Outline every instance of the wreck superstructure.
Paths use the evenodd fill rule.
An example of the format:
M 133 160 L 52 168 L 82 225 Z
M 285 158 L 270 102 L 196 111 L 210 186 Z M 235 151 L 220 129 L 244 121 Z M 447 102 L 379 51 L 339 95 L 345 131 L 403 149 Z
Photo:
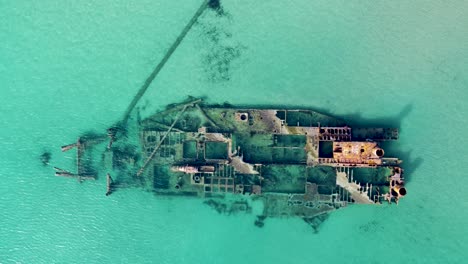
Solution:
M 103 161 L 107 166 L 107 195 L 123 186 L 138 186 L 162 195 L 196 196 L 228 202 L 228 207 L 243 204 L 248 207 L 247 199 L 261 200 L 264 206 L 262 217 L 295 216 L 310 219 L 352 203 L 375 204 L 383 201 L 396 202 L 406 194 L 399 158 L 386 158 L 379 142 L 398 139 L 398 128 L 356 128 L 347 126 L 344 120 L 309 110 L 238 108 L 230 106 L 206 105 L 200 100 L 190 100 L 181 104 L 177 104 L 144 119 L 137 118 L 134 131 L 120 131 L 118 127 L 108 130 L 109 141 L 104 147 Z M 64 151 L 76 146 L 78 170 L 84 144 L 80 139 L 77 143 L 63 147 Z M 82 180 L 93 176 L 72 174 Z M 63 170 L 58 170 L 58 175 L 71 176 Z

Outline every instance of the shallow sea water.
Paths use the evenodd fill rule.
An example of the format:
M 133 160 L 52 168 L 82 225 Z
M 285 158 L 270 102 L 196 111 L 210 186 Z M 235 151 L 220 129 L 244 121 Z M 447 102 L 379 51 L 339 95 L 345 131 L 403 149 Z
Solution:
M 59 147 L 74 141 L 79 134 L 89 130 L 102 131 L 121 117 L 131 98 L 198 7 L 201 1 L 68 1 L 0 1 L 0 263 L 466 263 L 468 238 L 467 154 L 468 108 L 468 5 L 466 1 L 292 1 L 223 1 L 224 14 L 206 12 L 174 54 L 138 106 L 147 114 L 189 96 L 205 96 L 212 104 L 228 101 L 233 104 L 305 106 L 348 118 L 360 124 L 391 124 L 401 127 L 400 140 L 392 145 L 392 152 L 405 159 L 408 195 L 398 206 L 353 206 L 333 212 L 317 233 L 299 219 L 267 219 L 264 228 L 253 226 L 254 215 L 220 215 L 199 200 L 159 197 L 137 189 L 121 190 L 106 198 L 104 179 L 83 183 L 54 177 L 52 167 L 41 165 L 38 156 L 46 150 L 52 153 L 51 165 L 72 169 L 74 154 L 62 154 Z

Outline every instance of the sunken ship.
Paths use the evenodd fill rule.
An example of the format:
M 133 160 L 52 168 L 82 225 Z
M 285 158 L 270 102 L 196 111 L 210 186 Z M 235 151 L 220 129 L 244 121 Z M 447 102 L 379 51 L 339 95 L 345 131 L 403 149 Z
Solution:
M 342 119 L 311 110 L 299 109 L 268 109 L 207 104 L 200 99 L 190 98 L 182 103 L 170 105 L 165 109 L 145 118 L 134 110 L 148 88 L 200 16 L 207 12 L 215 11 L 219 17 L 224 12 L 218 0 L 204 0 L 196 12 L 155 67 L 127 108 L 123 118 L 103 134 L 88 133 L 79 137 L 76 142 L 62 147 L 63 152 L 76 149 L 76 171 L 54 167 L 56 176 L 77 178 L 80 182 L 97 179 L 98 175 L 106 177 L 106 196 L 122 188 L 141 188 L 159 195 L 170 195 L 202 197 L 206 203 L 222 213 L 252 212 L 252 201 L 260 201 L 263 205 L 262 210 L 254 224 L 261 227 L 266 217 L 301 217 L 315 228 L 332 211 L 350 204 L 379 204 L 383 202 L 396 203 L 406 194 L 402 169 L 398 158 L 387 157 L 381 143 L 398 139 L 398 128 L 374 128 L 350 126 Z M 42 159 L 47 163 L 50 157 L 43 155 Z

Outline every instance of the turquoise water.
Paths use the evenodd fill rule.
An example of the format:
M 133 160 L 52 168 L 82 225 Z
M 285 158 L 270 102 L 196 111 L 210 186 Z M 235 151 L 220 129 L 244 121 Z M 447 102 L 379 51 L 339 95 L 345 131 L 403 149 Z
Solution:
M 137 189 L 121 190 L 106 198 L 104 179 L 83 183 L 54 177 L 52 168 L 41 164 L 38 157 L 44 150 L 52 153 L 51 165 L 73 169 L 73 153 L 62 154 L 59 147 L 74 141 L 79 134 L 88 130 L 102 131 L 121 117 L 132 97 L 199 5 L 200 1 L 69 1 L 0 1 L 0 177 L 0 263 L 396 263 L 466 263 L 468 238 L 467 217 L 468 202 L 466 191 L 468 111 L 468 30 L 467 1 L 293 1 L 223 1 L 225 15 L 207 12 L 188 35 L 151 87 L 140 105 L 146 114 L 191 95 L 208 97 L 209 102 L 230 102 L 234 104 L 288 105 L 307 106 L 337 115 L 343 115 L 365 124 L 390 123 L 401 127 L 401 139 L 393 146 L 405 160 L 409 195 L 397 206 L 353 206 L 334 212 L 316 233 L 299 219 L 268 219 L 264 228 L 254 227 L 254 215 L 219 215 L 199 200 L 157 197 Z

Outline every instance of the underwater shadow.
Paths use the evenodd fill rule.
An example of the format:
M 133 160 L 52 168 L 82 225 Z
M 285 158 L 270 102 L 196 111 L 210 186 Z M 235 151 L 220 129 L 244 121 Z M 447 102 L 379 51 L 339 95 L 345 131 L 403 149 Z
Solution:
M 401 122 L 410 114 L 413 109 L 413 104 L 411 103 L 403 107 L 400 112 L 393 116 L 384 117 L 378 118 L 364 118 L 361 112 L 351 114 L 347 114 L 343 115 L 343 119 L 351 126 L 359 127 L 363 128 L 376 127 L 401 128 Z
M 387 156 L 399 157 L 403 162 L 401 167 L 404 169 L 404 176 L 406 183 L 410 182 L 413 176 L 415 171 L 424 163 L 424 158 L 419 156 L 415 156 L 413 150 L 403 151 L 400 150 L 399 147 L 400 144 L 392 144 L 392 142 L 384 142 L 380 144 L 385 150 Z

